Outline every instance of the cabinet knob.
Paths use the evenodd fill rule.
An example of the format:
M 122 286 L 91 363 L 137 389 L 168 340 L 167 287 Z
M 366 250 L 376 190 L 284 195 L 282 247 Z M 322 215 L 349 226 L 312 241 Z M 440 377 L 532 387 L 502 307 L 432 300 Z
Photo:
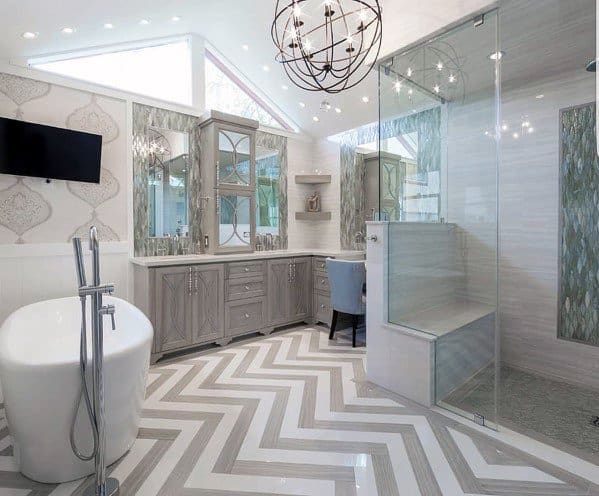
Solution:
M 325 263 L 321 263 L 320 266 L 320 268 L 326 268 L 326 264 Z
M 244 269 L 245 272 L 249 272 L 250 268 L 247 266 L 245 266 Z
M 244 288 L 247 292 L 248 291 L 250 290 L 250 286 L 249 285 L 245 285 Z
M 321 282 L 321 284 L 324 284 L 322 285 L 326 284 L 326 280 L 324 279 L 322 279 Z
M 325 304 L 321 304 L 320 307 L 321 308 L 323 309 L 327 307 L 326 306 Z
M 245 312 L 244 316 L 247 320 L 248 319 L 250 318 L 250 314 L 246 313 Z

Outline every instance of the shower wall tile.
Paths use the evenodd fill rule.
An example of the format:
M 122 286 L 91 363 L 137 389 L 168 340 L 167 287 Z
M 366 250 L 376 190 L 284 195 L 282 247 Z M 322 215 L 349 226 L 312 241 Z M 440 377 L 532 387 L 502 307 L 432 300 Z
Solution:
M 536 129 L 531 136 L 520 140 L 504 139 L 501 148 L 500 185 L 500 316 L 502 360 L 510 365 L 599 390 L 599 347 L 558 339 L 559 196 L 560 198 L 559 169 L 560 109 L 587 103 L 595 100 L 595 80 L 585 70 L 556 75 L 532 85 L 525 84 L 503 90 L 503 119 L 511 123 L 518 122 L 525 113 Z M 536 94 L 544 94 L 544 99 L 535 99 Z

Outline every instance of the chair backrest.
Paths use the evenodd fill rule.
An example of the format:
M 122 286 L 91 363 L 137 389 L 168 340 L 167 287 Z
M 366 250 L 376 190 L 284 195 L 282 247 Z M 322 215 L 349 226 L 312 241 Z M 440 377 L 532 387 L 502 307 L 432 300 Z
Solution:
M 343 313 L 358 315 L 363 315 L 365 312 L 365 306 L 362 298 L 364 285 L 366 281 L 366 276 L 365 265 L 363 261 L 351 261 L 339 260 L 328 258 L 326 261 L 327 265 L 327 269 L 331 291 L 331 304 L 333 309 Z

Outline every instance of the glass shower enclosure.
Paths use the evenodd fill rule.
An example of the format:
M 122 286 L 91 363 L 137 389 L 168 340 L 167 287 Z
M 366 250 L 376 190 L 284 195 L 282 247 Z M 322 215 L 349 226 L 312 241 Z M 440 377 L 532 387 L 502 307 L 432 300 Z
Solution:
M 390 323 L 426 334 L 434 343 L 434 402 L 485 425 L 494 426 L 497 418 L 498 348 L 497 314 L 498 233 L 497 144 L 500 53 L 498 49 L 498 18 L 495 9 L 481 14 L 399 51 L 379 65 L 379 203 L 380 215 L 390 221 L 388 235 L 388 319 Z M 492 400 L 470 411 L 459 408 L 456 399 L 478 379 L 493 388 Z

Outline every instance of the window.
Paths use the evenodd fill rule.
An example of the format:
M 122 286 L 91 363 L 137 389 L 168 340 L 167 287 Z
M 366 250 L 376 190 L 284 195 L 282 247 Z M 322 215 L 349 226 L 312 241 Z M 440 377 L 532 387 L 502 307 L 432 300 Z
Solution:
M 164 44 L 83 56 L 55 61 L 31 60 L 29 64 L 38 69 L 154 98 L 188 105 L 192 104 L 191 59 L 189 43 L 185 40 Z
M 207 51 L 205 60 L 206 90 L 206 108 L 257 120 L 261 124 L 269 127 L 291 129 L 285 121 L 273 111 L 238 78 L 213 54 Z

